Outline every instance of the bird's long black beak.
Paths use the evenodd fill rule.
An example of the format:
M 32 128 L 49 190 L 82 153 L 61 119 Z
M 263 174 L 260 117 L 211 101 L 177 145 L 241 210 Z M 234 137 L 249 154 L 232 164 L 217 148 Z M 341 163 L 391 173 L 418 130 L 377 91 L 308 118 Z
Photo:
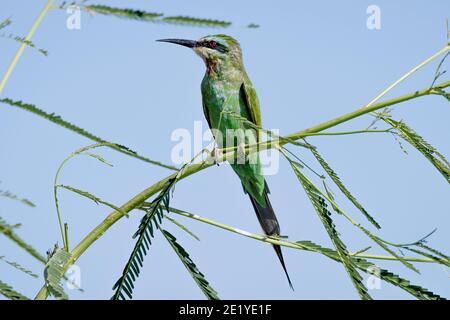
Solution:
M 155 41 L 161 42 L 165 42 L 172 43 L 184 46 L 190 48 L 195 48 L 193 47 L 197 46 L 197 41 L 181 39 L 161 39 Z

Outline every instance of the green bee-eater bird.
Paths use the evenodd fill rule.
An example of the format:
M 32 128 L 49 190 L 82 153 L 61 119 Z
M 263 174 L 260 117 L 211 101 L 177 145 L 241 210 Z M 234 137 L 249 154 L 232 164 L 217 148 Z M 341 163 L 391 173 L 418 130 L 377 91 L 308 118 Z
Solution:
M 232 37 L 225 35 L 213 35 L 201 38 L 197 41 L 178 39 L 163 39 L 157 41 L 173 43 L 191 48 L 202 58 L 206 66 L 206 72 L 201 84 L 201 88 L 204 114 L 218 146 L 236 147 L 243 153 L 242 147 L 246 144 L 254 144 L 260 140 L 261 132 L 261 118 L 259 102 L 256 92 L 244 68 L 241 49 L 239 43 Z M 267 235 L 280 235 L 280 227 L 268 197 L 269 190 L 263 175 L 259 157 L 256 153 L 241 161 L 234 161 L 231 165 L 235 172 L 239 177 L 244 188 L 244 192 L 248 194 L 262 228 Z M 292 285 L 287 271 L 280 246 L 273 246 L 285 272 L 291 289 Z

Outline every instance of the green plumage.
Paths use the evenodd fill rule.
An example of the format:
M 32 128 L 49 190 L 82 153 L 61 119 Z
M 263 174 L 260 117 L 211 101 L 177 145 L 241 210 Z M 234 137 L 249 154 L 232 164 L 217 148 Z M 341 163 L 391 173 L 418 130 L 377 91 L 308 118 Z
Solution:
M 201 86 L 205 116 L 211 128 L 218 130 L 221 134 L 221 140 L 217 142 L 219 148 L 231 147 L 235 147 L 240 144 L 255 144 L 258 140 L 258 134 L 256 129 L 247 122 L 248 121 L 260 127 L 260 120 L 254 119 L 254 115 L 259 113 L 259 103 L 253 87 L 243 68 L 238 72 L 229 72 L 217 70 L 216 72 L 206 73 Z M 236 158 L 231 166 L 239 177 L 246 191 L 255 198 L 260 205 L 266 206 L 264 195 L 265 185 L 259 155 L 255 154 L 249 156 L 244 163 Z M 245 92 L 253 92 L 251 95 Z

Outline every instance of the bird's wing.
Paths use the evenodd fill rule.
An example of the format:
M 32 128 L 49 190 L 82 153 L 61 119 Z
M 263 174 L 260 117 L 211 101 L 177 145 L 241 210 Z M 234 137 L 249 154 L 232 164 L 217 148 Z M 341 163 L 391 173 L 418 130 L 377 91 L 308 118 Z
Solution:
M 262 125 L 260 109 L 258 98 L 255 90 L 251 83 L 244 81 L 241 85 L 240 90 L 240 94 L 246 108 L 247 113 L 249 116 L 249 120 L 259 128 L 261 128 Z M 258 134 L 257 135 L 257 142 L 259 142 L 262 133 L 260 129 L 257 129 Z

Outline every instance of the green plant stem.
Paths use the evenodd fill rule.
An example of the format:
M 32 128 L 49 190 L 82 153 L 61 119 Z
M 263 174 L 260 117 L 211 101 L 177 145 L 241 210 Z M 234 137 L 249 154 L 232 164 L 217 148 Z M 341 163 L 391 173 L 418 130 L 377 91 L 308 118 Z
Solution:
M 384 130 L 367 130 L 369 129 L 363 130 L 350 131 L 340 132 L 323 132 L 311 133 L 304 135 L 307 136 L 331 136 L 350 135 L 356 134 L 371 133 L 385 133 L 392 132 L 392 128 Z
M 421 68 L 423 67 L 434 60 L 441 55 L 450 50 L 450 45 L 448 45 L 443 48 L 433 55 L 426 59 L 422 62 L 406 73 L 396 81 L 384 90 L 367 104 L 365 107 L 369 107 L 371 106 L 381 98 L 395 87 L 405 80 Z
M 367 107 L 363 107 L 339 117 L 319 124 L 309 128 L 287 136 L 287 139 L 293 140 L 297 140 L 311 133 L 316 133 L 338 125 L 360 116 L 364 115 L 373 111 L 423 96 L 429 95 L 433 88 L 438 88 L 442 89 L 450 86 L 450 80 L 437 85 L 434 87 L 421 90 L 395 98 Z M 170 179 L 175 178 L 178 174 L 178 180 L 181 180 L 191 175 L 214 165 L 215 163 L 207 160 L 200 163 L 190 165 L 183 170 L 182 174 L 175 173 L 163 179 L 141 192 L 124 204 L 121 208 L 123 212 L 129 212 L 142 204 L 147 199 L 161 190 Z M 62 269 L 65 271 L 98 239 L 115 223 L 125 215 L 118 211 L 113 211 L 80 242 L 73 250 L 71 254 L 71 258 Z M 285 140 L 275 142 L 270 140 L 260 145 L 265 149 L 289 143 Z M 43 286 L 37 295 L 35 299 L 46 299 L 48 294 L 46 286 Z M 222 156 L 221 161 L 233 156 L 235 152 L 228 152 Z
M 169 211 L 178 215 L 199 221 L 222 229 L 254 239 L 260 241 L 271 244 L 273 244 L 291 248 L 322 253 L 318 250 L 301 244 L 292 242 L 252 233 L 236 228 L 230 226 L 216 221 L 193 214 L 180 210 L 173 208 L 169 208 Z M 392 260 L 397 261 L 398 259 L 392 256 L 365 254 L 361 252 L 349 253 L 349 255 L 353 257 L 357 257 L 367 259 L 388 260 Z M 428 258 L 404 257 L 403 259 L 407 261 L 418 262 L 431 263 L 435 263 L 436 261 L 432 259 Z
M 24 51 L 28 44 L 44 17 L 51 8 L 53 4 L 53 0 L 48 0 L 44 8 L 34 22 L 29 32 L 20 46 L 18 50 L 12 60 L 7 70 L 0 83 L 0 94 L 1 94 L 11 74 Z

